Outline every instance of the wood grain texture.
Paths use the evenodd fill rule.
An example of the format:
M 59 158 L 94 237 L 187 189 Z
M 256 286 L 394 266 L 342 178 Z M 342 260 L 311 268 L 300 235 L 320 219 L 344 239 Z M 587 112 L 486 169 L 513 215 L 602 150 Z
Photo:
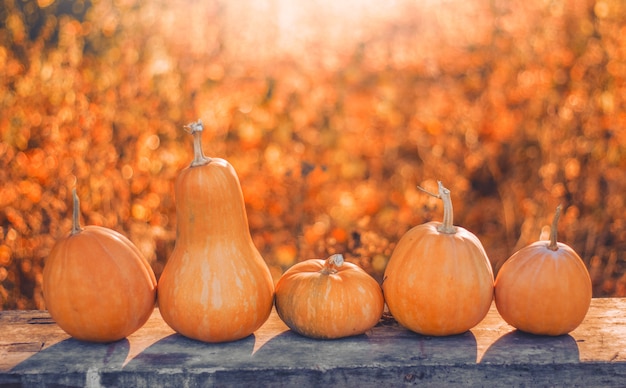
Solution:
M 435 386 L 550 386 L 622 387 L 626 385 L 626 299 L 593 299 L 590 310 L 582 324 L 569 335 L 554 337 L 533 336 L 516 331 L 502 320 L 493 305 L 484 320 L 477 326 L 464 334 L 447 337 L 429 337 L 413 333 L 401 327 L 391 317 L 384 317 L 376 327 L 364 335 L 336 340 L 314 340 L 292 333 L 273 311 L 268 321 L 252 335 L 236 342 L 220 344 L 208 344 L 188 339 L 173 332 L 163 321 L 157 308 L 143 328 L 126 339 L 108 344 L 92 344 L 71 339 L 50 318 L 46 311 L 0 311 L 0 385 L 33 386 L 127 386 L 140 387 L 163 386 L 225 386 L 247 384 L 258 386 L 383 386 L 414 385 Z

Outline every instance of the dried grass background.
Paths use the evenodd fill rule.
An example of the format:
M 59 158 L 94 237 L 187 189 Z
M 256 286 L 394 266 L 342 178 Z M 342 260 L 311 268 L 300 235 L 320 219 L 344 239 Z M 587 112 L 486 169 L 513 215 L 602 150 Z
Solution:
M 456 222 L 479 236 L 496 270 L 516 250 L 537 239 L 560 203 L 565 208 L 559 227 L 559 240 L 573 247 L 587 264 L 594 282 L 594 296 L 626 296 L 626 4 L 620 0 L 538 0 L 511 2 L 497 0 L 396 2 L 314 0 L 308 2 L 266 1 L 1 0 L 0 26 L 0 309 L 46 308 L 41 295 L 41 274 L 45 259 L 55 241 L 71 231 L 71 188 L 78 188 L 83 224 L 105 225 L 126 235 L 141 249 L 159 275 L 175 243 L 174 178 L 192 159 L 191 138 L 181 127 L 199 118 L 205 123 L 204 146 L 206 155 L 227 158 L 237 171 L 243 188 L 253 240 L 277 277 L 296 261 L 341 253 L 380 280 L 395 243 L 412 226 L 441 217 L 441 204 L 417 189 L 418 184 L 434 192 L 439 179 L 452 191 Z

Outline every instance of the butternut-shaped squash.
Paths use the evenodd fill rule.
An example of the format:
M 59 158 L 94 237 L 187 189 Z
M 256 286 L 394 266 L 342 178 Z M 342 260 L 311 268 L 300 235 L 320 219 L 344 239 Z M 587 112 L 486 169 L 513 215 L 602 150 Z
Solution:
M 218 158 L 209 158 L 203 155 L 201 144 L 202 123 L 198 121 L 185 127 L 194 137 L 194 159 L 190 166 L 181 171 L 175 183 L 177 230 L 175 247 L 165 266 L 159 281 L 158 302 L 161 314 L 166 323 L 179 333 L 190 338 L 207 342 L 226 342 L 243 338 L 251 334 L 267 320 L 273 306 L 274 286 L 269 268 L 254 245 L 251 237 L 240 183 L 234 168 L 225 160 Z

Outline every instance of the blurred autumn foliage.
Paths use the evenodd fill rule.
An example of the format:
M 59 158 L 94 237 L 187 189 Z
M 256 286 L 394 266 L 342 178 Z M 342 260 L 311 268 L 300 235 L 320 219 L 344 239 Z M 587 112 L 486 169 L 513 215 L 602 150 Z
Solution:
M 418 185 L 435 192 L 438 179 L 452 191 L 456 223 L 475 233 L 483 243 L 496 270 L 516 250 L 537 239 L 559 203 L 565 208 L 559 227 L 559 240 L 575 248 L 587 265 L 593 278 L 594 296 L 626 296 L 626 38 L 626 3 L 620 0 L 536 0 L 513 2 L 496 0 L 295 2 L 283 0 L 173 0 L 0 0 L 0 309 L 43 308 L 41 277 L 43 263 L 54 242 L 71 231 L 71 188 L 78 187 L 83 223 L 107 226 L 128 236 L 149 259 L 158 277 L 175 242 L 174 178 L 192 159 L 191 138 L 181 127 L 188 122 L 203 119 L 205 154 L 227 158 L 235 167 L 242 183 L 253 239 L 276 277 L 295 262 L 339 252 L 380 280 L 397 239 L 412 226 L 441 217 L 441 203 L 418 190 Z

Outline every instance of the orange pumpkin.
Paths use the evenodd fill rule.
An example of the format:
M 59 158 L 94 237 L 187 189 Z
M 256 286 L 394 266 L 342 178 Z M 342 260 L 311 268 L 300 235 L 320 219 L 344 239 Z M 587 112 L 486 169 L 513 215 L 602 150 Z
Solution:
M 592 284 L 587 268 L 579 256 L 571 247 L 557 241 L 557 225 L 561 210 L 559 205 L 554 217 L 549 241 L 538 241 L 517 251 L 504 263 L 498 272 L 495 283 L 495 300 L 497 309 L 504 320 L 515 328 L 533 334 L 554 336 L 568 333 L 578 327 L 585 317 L 591 302 L 592 294 Z
M 442 199 L 444 207 L 443 222 L 429 222 L 410 229 L 400 240 L 394 250 L 385 270 L 382 287 L 387 305 L 394 318 L 402 325 L 411 330 L 424 335 L 442 336 L 463 333 L 478 324 L 487 314 L 493 299 L 493 274 L 491 264 L 481 243 L 477 237 L 466 229 L 453 225 L 453 213 L 450 191 L 439 182 L 439 195 L 433 195 Z
M 57 241 L 45 262 L 43 273 L 43 294 L 47 309 L 52 317 L 61 328 L 76 339 L 95 342 L 112 342 L 126 337 L 141 327 L 147 320 L 154 309 L 156 297 L 156 278 L 149 264 L 130 240 L 114 230 L 98 226 L 87 226 L 82 228 L 79 223 L 79 199 L 74 189 L 73 227 L 70 236 Z
M 202 122 L 197 122 L 186 127 L 194 136 L 194 159 L 190 166 L 181 171 L 175 183 L 177 226 L 177 236 L 174 249 L 165 266 L 159 281 L 158 302 L 161 314 L 166 323 L 182 335 L 205 342 L 221 342 L 232 341 L 246 337 L 260 327 L 268 318 L 273 305 L 274 284 L 268 267 L 253 243 L 250 235 L 241 187 L 235 169 L 224 159 L 205 157 L 202 152 L 201 143 Z
M 384 304 L 384 300 L 379 283 L 357 265 L 344 261 L 342 254 L 331 255 L 327 260 L 311 259 L 295 264 L 281 276 L 276 286 L 276 298 L 275 302 L 277 313 L 290 329 L 304 336 L 321 339 L 333 339 L 362 334 L 377 324 L 382 315 Z

